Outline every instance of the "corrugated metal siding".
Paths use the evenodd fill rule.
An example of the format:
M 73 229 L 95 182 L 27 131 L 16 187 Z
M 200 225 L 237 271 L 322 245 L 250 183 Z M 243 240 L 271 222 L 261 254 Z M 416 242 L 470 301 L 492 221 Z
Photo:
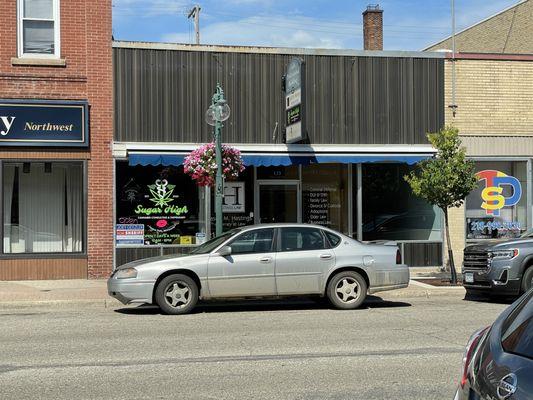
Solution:
M 222 84 L 232 112 L 223 132 L 224 141 L 230 143 L 281 143 L 284 130 L 284 98 L 281 88 L 281 80 L 291 56 L 275 54 L 220 53 L 200 51 L 190 51 L 114 48 L 115 102 L 115 140 L 135 142 L 205 142 L 211 140 L 211 129 L 205 122 L 204 117 L 217 82 Z M 427 143 L 426 133 L 440 128 L 444 122 L 444 63 L 442 59 L 387 57 L 305 56 L 305 107 L 307 126 L 311 143 L 364 144 L 414 144 Z M 277 123 L 277 137 L 273 139 Z
M 406 264 L 410 267 L 429 267 L 442 266 L 442 243 L 404 243 L 404 252 L 403 256 L 405 265 Z

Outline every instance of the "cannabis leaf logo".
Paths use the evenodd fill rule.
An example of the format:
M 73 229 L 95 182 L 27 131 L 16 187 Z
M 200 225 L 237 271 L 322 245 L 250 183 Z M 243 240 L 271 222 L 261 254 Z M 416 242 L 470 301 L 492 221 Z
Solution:
M 149 200 L 153 202 L 157 206 L 165 207 L 174 200 L 172 196 L 175 186 L 176 185 L 170 185 L 166 179 L 161 180 L 157 179 L 154 185 L 148 185 L 148 187 L 152 196 Z

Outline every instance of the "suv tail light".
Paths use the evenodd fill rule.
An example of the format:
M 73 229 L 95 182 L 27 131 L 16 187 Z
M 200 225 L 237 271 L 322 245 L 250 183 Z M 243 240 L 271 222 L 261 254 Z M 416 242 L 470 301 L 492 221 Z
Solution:
M 460 384 L 463 389 L 468 377 L 468 369 L 473 357 L 475 351 L 480 340 L 490 327 L 491 326 L 484 328 L 477 331 L 471 336 L 466 346 L 462 362 L 462 371 L 463 371 L 461 380 Z
M 402 264 L 402 259 L 401 254 L 399 249 L 397 249 L 396 256 L 396 264 Z

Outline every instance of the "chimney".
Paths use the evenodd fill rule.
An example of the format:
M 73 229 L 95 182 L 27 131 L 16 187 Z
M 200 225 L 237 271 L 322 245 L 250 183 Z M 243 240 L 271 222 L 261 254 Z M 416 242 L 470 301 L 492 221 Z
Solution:
M 363 13 L 364 46 L 364 50 L 383 50 L 383 11 L 378 4 L 375 5 L 368 5 L 366 10 Z

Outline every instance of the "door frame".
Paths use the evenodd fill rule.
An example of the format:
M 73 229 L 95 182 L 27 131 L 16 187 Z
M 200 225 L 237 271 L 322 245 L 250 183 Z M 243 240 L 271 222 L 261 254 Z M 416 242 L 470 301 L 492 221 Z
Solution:
M 258 180 L 255 176 L 254 183 L 254 224 L 260 224 L 260 186 L 272 186 L 276 185 L 281 186 L 296 186 L 296 190 L 297 198 L 296 196 L 297 208 L 297 219 L 296 223 L 301 223 L 302 219 L 301 212 L 302 205 L 301 204 L 301 184 L 300 179 L 270 179 Z

